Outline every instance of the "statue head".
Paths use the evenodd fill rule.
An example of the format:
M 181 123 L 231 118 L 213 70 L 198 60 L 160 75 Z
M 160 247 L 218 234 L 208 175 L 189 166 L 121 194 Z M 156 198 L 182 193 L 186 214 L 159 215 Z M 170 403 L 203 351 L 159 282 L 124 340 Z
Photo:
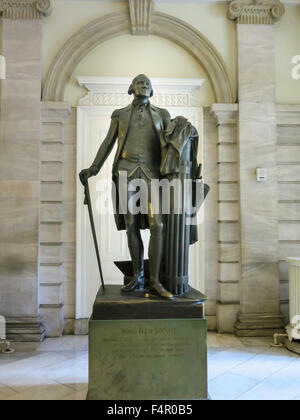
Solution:
M 135 97 L 140 97 L 149 98 L 153 96 L 153 90 L 152 85 L 150 80 L 146 75 L 142 74 L 141 74 L 136 77 L 133 80 L 129 88 L 128 93 L 129 95 L 134 94 Z

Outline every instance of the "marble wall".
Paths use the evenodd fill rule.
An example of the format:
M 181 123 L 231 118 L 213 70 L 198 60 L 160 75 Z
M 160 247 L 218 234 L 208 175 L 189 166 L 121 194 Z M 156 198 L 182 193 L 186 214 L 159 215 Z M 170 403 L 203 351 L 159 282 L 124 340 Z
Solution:
M 42 24 L 40 19 L 32 20 L 19 20 L 3 19 L 2 26 L 2 53 L 6 59 L 6 67 L 7 79 L 1 81 L 1 104 L 0 121 L 1 125 L 0 148 L 0 197 L 1 219 L 0 252 L 0 313 L 9 318 L 8 337 L 15 338 L 16 334 L 23 337 L 26 333 L 29 339 L 40 340 L 44 334 L 39 318 L 39 281 L 38 268 L 39 248 L 38 244 L 39 232 L 39 189 L 40 167 L 40 108 L 41 86 L 40 80 L 41 68 L 41 48 Z

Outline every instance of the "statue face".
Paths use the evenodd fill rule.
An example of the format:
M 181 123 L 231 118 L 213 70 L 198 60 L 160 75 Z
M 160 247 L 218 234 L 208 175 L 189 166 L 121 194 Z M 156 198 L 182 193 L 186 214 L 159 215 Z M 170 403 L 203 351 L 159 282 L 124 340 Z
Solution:
M 134 95 L 137 97 L 144 97 L 149 98 L 151 94 L 152 90 L 152 88 L 151 83 L 149 79 L 145 77 L 139 77 L 135 82 L 133 86 L 134 91 Z

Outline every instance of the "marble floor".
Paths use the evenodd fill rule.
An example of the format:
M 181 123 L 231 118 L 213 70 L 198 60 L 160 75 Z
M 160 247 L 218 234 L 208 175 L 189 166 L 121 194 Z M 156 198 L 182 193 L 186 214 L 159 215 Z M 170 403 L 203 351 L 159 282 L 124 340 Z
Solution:
M 271 339 L 261 338 L 251 338 L 239 339 L 234 336 L 209 333 L 208 340 L 208 348 L 209 390 L 212 400 L 300 400 L 300 357 L 284 348 L 270 348 Z M 47 339 L 42 344 L 30 343 L 20 343 L 14 345 L 16 352 L 10 355 L 0 354 L 0 400 L 84 400 L 87 392 L 88 371 L 87 336 L 66 336 L 58 339 Z

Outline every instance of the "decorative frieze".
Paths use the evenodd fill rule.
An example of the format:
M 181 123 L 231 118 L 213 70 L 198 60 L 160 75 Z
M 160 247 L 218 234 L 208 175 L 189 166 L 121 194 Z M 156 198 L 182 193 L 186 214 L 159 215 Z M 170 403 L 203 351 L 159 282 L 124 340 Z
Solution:
M 50 0 L 0 0 L 0 13 L 3 18 L 12 19 L 39 19 L 43 17 L 51 14 L 52 8 Z
M 132 102 L 132 98 L 127 94 L 105 93 L 90 93 L 79 101 L 79 106 L 110 106 L 114 105 L 124 107 L 128 105 Z M 161 107 L 172 106 L 190 106 L 190 99 L 188 94 L 157 94 L 151 99 L 151 103 L 156 106 Z
M 153 0 L 129 0 L 129 9 L 131 22 L 132 32 L 133 35 L 148 35 L 150 31 L 150 27 L 153 8 Z
M 285 12 L 285 6 L 278 0 L 233 0 L 229 5 L 228 11 L 228 15 L 229 19 L 234 20 L 241 24 L 272 24 L 277 21 L 282 17 Z

